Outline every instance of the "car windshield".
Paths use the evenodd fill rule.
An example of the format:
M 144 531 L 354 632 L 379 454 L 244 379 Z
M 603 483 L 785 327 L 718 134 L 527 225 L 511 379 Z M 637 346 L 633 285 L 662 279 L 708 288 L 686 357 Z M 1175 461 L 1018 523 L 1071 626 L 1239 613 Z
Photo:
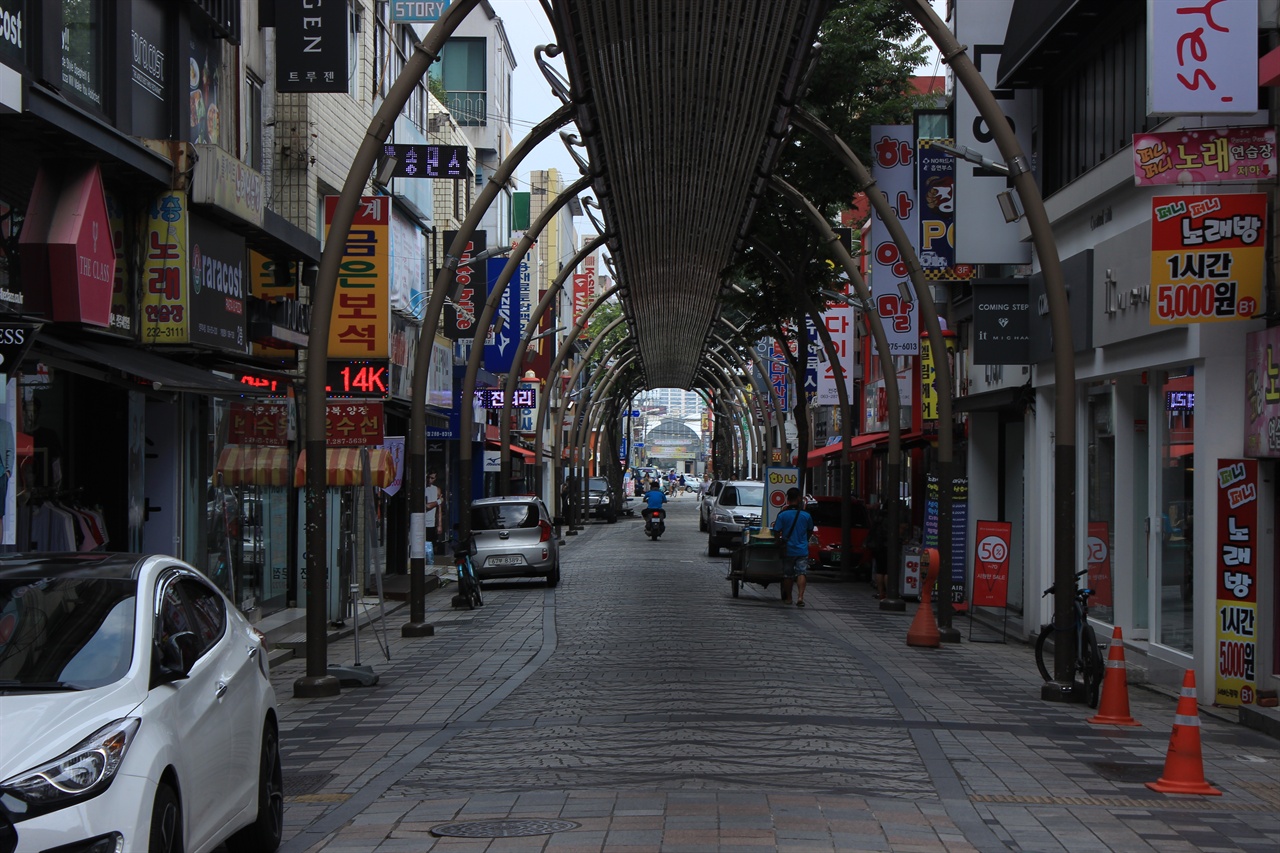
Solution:
M 589 491 L 608 491 L 608 486 L 607 481 L 603 478 L 590 478 L 588 482 Z
M 473 505 L 471 513 L 471 526 L 473 530 L 494 530 L 538 527 L 539 514 L 535 505 L 526 503 L 499 503 L 497 504 Z
M 738 486 L 726 486 L 719 496 L 719 503 L 726 506 L 740 506 L 761 507 L 763 503 L 763 497 L 764 489 L 763 485 L 740 485 Z
M 132 663 L 136 598 L 136 582 L 126 579 L 68 577 L 0 580 L 0 692 L 19 690 L 90 689 L 114 683 L 124 677 Z
M 842 527 L 842 513 L 840 501 L 820 501 L 806 505 L 806 510 L 813 518 L 815 525 L 825 527 Z M 851 527 L 869 527 L 869 520 L 867 510 L 865 505 L 859 502 L 853 502 L 851 506 Z

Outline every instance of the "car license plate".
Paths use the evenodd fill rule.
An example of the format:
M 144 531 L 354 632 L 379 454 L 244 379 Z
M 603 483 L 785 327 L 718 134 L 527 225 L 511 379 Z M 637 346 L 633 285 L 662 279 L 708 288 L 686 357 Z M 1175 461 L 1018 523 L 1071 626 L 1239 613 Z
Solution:
M 494 566 L 513 565 L 523 565 L 523 558 L 517 555 L 506 555 L 504 556 L 495 556 L 487 558 L 485 564 Z

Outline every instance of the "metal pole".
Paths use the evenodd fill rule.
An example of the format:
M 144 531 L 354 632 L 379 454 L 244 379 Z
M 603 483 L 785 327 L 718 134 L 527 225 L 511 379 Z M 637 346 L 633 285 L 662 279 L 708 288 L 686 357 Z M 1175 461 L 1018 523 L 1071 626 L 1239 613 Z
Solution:
M 476 5 L 479 0 L 459 0 L 444 12 L 409 58 L 375 114 L 356 153 L 334 211 L 313 290 L 311 321 L 307 348 L 305 442 L 307 452 L 305 545 L 306 583 L 306 675 L 294 681 L 294 696 L 301 698 L 332 696 L 340 692 L 339 680 L 327 672 L 326 611 L 327 564 L 326 449 L 326 397 L 325 380 L 329 334 L 339 269 L 356 209 L 382 147 L 396 119 L 449 36 Z

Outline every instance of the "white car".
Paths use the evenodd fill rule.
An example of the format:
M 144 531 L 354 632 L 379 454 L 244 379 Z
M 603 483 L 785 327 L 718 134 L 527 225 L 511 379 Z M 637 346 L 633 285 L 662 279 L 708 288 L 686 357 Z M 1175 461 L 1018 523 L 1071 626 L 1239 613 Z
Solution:
M 281 841 L 284 793 L 275 695 L 269 680 L 264 639 L 213 584 L 194 568 L 171 557 L 89 553 L 5 555 L 0 559 L 0 844 L 4 851 L 74 850 L 89 853 L 209 851 L 225 843 L 230 851 L 274 851 Z

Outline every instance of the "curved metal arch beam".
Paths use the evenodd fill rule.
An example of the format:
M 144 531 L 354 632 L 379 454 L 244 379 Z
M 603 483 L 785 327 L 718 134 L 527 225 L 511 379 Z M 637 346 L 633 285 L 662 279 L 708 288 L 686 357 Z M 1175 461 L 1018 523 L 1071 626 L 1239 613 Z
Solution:
M 1054 342 L 1055 421 L 1054 426 L 1054 577 L 1056 586 L 1054 623 L 1058 632 L 1070 632 L 1074 621 L 1073 601 L 1076 539 L 1076 378 L 1068 298 L 1052 226 L 1027 157 L 993 95 L 966 52 L 924 0 L 901 0 L 939 49 L 942 59 L 951 67 L 959 84 L 970 94 L 1009 169 L 1023 207 L 1043 276 Z M 1055 681 L 1042 686 L 1041 699 L 1068 702 L 1074 693 L 1074 650 L 1069 643 L 1055 644 Z
M 893 548 L 897 547 L 898 511 L 901 477 L 900 403 L 896 378 L 883 325 L 876 312 L 864 312 L 885 368 L 885 394 L 888 411 L 888 453 L 886 463 L 886 484 L 890 489 L 888 546 Z M 775 177 L 770 181 L 777 190 L 808 217 L 833 256 L 839 261 L 864 304 L 870 304 L 870 291 L 855 262 L 826 219 L 804 196 L 784 181 Z M 890 601 L 899 601 L 900 571 L 897 560 L 890 560 Z M 885 609 L 900 609 L 893 605 L 887 605 Z
M 545 207 L 511 253 L 486 300 L 476 325 L 463 382 L 459 409 L 460 437 L 471 436 L 473 427 L 474 409 L 469 403 L 474 397 L 477 376 L 484 354 L 484 340 L 512 277 L 536 239 L 564 206 L 590 185 L 590 179 L 583 176 L 569 186 Z M 464 438 L 459 441 L 460 470 L 465 474 L 459 481 L 459 507 L 469 507 L 472 501 L 472 479 L 469 474 L 473 457 L 472 442 Z M 522 359 L 515 359 L 510 373 L 515 374 Z M 464 536 L 470 534 L 469 521 L 463 527 Z M 508 481 L 499 486 L 509 492 L 509 466 Z M 501 449 L 509 460 L 509 446 Z
M 743 430 L 742 421 L 746 416 L 736 396 L 719 375 L 707 371 L 704 365 L 695 376 L 702 376 L 707 383 L 715 388 L 720 397 L 719 403 L 730 417 L 725 433 L 731 443 L 728 454 L 731 460 L 728 472 L 716 472 L 720 478 L 734 478 L 741 469 L 741 461 L 745 453 L 745 434 Z
M 722 381 L 735 392 L 741 403 L 741 410 L 744 414 L 740 427 L 743 433 L 743 464 L 754 474 L 754 467 L 759 465 L 758 461 L 753 461 L 748 454 L 748 447 L 757 454 L 767 452 L 761 425 L 755 415 L 746 393 L 745 378 L 735 373 L 729 363 L 714 350 L 708 350 L 706 354 L 707 358 L 717 363 L 722 372 Z M 748 422 L 751 428 L 751 435 L 746 434 Z
M 770 413 L 772 424 L 770 436 L 774 442 L 773 446 L 781 448 L 785 447 L 785 436 L 784 431 L 785 417 L 776 395 L 769 388 L 762 393 L 762 399 L 769 400 L 769 405 L 764 407 L 765 413 Z M 747 346 L 746 350 L 747 354 L 759 375 L 761 383 L 768 374 L 768 367 L 754 347 Z M 716 322 L 723 325 L 735 334 L 741 334 L 741 329 L 732 325 L 727 319 L 721 315 L 716 317 Z M 724 346 L 733 346 L 722 337 L 712 332 L 712 337 Z M 752 377 L 753 385 L 756 381 L 755 377 L 747 370 L 748 375 Z
M 504 488 L 508 491 L 511 471 L 510 432 L 511 403 L 530 344 L 543 316 L 556 301 L 565 282 L 576 267 L 589 255 L 608 241 L 609 235 L 599 235 L 586 244 L 564 265 L 531 314 L 516 350 L 518 358 L 506 380 L 501 428 L 502 457 L 500 479 Z M 541 491 L 541 467 L 543 462 L 540 456 L 536 459 L 539 473 L 539 491 Z M 552 375 L 548 375 L 546 394 L 550 391 Z
M 329 351 L 328 342 L 338 275 L 354 216 L 376 160 L 402 109 L 448 39 L 480 0 L 459 0 L 446 9 L 422 42 L 418 43 L 374 115 L 356 153 L 335 207 L 312 295 L 312 308 L 307 350 L 305 417 L 307 459 L 305 499 L 306 627 L 307 645 L 305 675 L 294 682 L 294 696 L 305 698 L 337 695 L 340 691 L 340 681 L 327 671 L 327 555 L 326 456 L 326 365 Z
M 745 381 L 750 382 L 756 395 L 762 399 L 769 399 L 773 396 L 767 386 L 763 386 L 763 380 L 752 371 L 746 357 L 721 336 L 713 331 L 712 338 L 721 344 L 721 348 L 733 355 L 742 371 L 742 377 Z M 777 422 L 770 422 L 769 406 L 761 406 L 761 415 L 764 421 L 761 425 L 765 436 L 772 438 L 778 438 L 777 432 L 781 431 L 781 425 Z M 760 448 L 761 464 L 765 462 L 765 455 L 770 447 L 783 447 L 782 441 Z M 758 358 L 753 349 L 749 353 Z
M 592 386 L 590 405 L 586 419 L 586 435 L 581 437 L 583 450 L 588 438 L 591 434 L 602 434 L 606 425 L 605 420 L 611 413 L 608 404 L 613 386 L 626 368 L 638 359 L 638 350 L 619 356 L 619 360 L 601 386 Z M 600 444 L 597 440 L 592 456 L 597 471 L 601 471 Z M 617 415 L 615 411 L 612 415 L 612 420 L 616 421 Z

